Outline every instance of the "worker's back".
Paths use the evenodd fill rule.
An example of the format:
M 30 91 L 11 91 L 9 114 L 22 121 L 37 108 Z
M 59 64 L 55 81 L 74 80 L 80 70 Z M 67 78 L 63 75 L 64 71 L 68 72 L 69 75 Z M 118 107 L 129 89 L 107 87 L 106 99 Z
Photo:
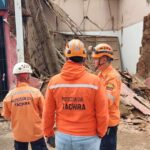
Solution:
M 25 142 L 34 141 L 44 136 L 42 134 L 41 122 L 43 102 L 43 97 L 40 92 L 40 91 L 32 87 L 25 83 L 21 83 L 19 86 L 9 92 L 4 100 L 4 107 L 8 107 L 10 109 L 4 109 L 3 116 L 11 120 L 12 128 L 13 133 L 15 140 Z M 11 111 L 11 116 L 9 112 L 9 111 Z
M 43 116 L 43 122 L 44 134 L 48 139 L 48 144 L 55 148 L 54 137 L 55 133 L 53 128 L 56 120 L 56 126 L 57 130 L 56 135 L 56 150 L 72 150 L 76 149 L 89 150 L 99 150 L 101 140 L 100 137 L 103 137 L 107 129 L 108 125 L 108 104 L 105 91 L 103 85 L 98 77 L 87 72 L 86 71 L 83 65 L 85 61 L 86 55 L 84 44 L 80 40 L 76 39 L 73 39 L 67 43 L 64 53 L 67 61 L 62 68 L 61 73 L 53 77 L 50 81 L 47 88 L 44 107 Z
M 99 136 L 103 136 L 105 134 L 107 127 L 107 121 L 106 121 L 108 117 L 108 112 L 106 102 L 105 91 L 103 87 L 100 82 L 99 78 L 96 76 L 87 72 L 83 66 L 77 63 L 69 62 L 67 62 L 64 66 L 60 74 L 57 75 L 52 78 L 49 83 L 48 88 L 46 95 L 46 101 L 50 101 L 56 105 L 53 105 L 46 103 L 45 107 L 49 108 L 53 111 L 52 105 L 56 107 L 56 125 L 59 132 L 60 131 L 61 131 L 65 133 L 76 135 L 96 135 L 98 130 L 98 132 Z M 53 100 L 48 97 L 53 94 Z M 98 117 L 96 119 L 96 116 L 100 116 Z M 50 120 L 46 120 L 49 122 L 50 122 Z M 47 124 L 46 122 L 44 123 Z

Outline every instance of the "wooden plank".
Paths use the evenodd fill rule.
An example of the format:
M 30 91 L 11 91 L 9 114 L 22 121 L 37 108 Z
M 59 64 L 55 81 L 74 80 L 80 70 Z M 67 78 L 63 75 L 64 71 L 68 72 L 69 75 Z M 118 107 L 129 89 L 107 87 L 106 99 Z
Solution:
M 136 94 L 129 88 L 123 83 L 122 86 L 121 92 L 122 100 L 123 102 L 129 105 L 132 105 L 141 112 L 146 115 L 150 115 L 150 111 L 149 106 L 147 106 L 144 102 L 143 104 L 141 100 L 140 102 L 136 99 L 135 98 L 135 97 L 139 99 L 142 99 L 142 97 L 136 95 L 138 94 Z

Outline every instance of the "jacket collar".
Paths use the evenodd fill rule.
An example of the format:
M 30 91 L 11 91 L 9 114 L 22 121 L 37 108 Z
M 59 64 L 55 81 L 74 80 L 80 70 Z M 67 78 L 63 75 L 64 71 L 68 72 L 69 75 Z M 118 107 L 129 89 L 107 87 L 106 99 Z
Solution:
M 61 71 L 61 75 L 63 79 L 64 78 L 66 80 L 76 80 L 80 78 L 85 72 L 86 74 L 85 66 L 84 68 L 83 64 L 76 63 L 71 61 L 67 61 L 64 65 Z
M 29 85 L 28 83 L 24 82 L 20 82 L 18 83 L 17 83 L 16 87 L 21 87 Z

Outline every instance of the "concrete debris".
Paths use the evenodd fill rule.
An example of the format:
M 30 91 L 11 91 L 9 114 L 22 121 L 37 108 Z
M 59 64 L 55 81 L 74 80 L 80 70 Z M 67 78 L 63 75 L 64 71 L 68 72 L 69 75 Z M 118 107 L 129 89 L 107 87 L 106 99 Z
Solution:
M 129 117 L 132 113 L 132 109 L 134 109 L 134 107 L 132 106 L 130 106 L 125 103 L 121 100 L 120 107 L 120 112 L 121 118 L 125 119 L 129 118 Z M 134 117 L 135 116 L 131 117 L 134 118 Z
M 140 131 L 144 131 L 144 129 L 143 127 L 148 125 L 150 118 L 150 88 L 146 86 L 145 81 L 137 75 L 131 75 L 127 72 L 120 72 L 122 79 L 123 82 L 121 92 L 121 103 L 120 107 L 121 115 L 122 118 L 127 124 L 135 126 L 136 129 Z
M 122 71 L 122 73 L 120 70 L 120 75 L 121 73 L 123 83 L 124 83 L 129 87 L 131 87 L 132 80 L 133 80 L 131 75 L 126 71 Z
M 123 83 L 122 86 L 121 94 L 122 98 L 122 101 L 128 105 L 132 105 L 137 109 L 143 113 L 145 115 L 150 115 L 150 108 L 147 104 L 146 106 L 146 102 L 144 102 L 145 100 L 141 97 L 136 94 L 129 88 Z
M 143 120 L 139 119 L 136 119 L 132 120 L 132 123 L 135 125 L 142 124 L 143 122 Z
M 146 86 L 150 89 L 150 77 L 144 80 L 146 81 L 144 82 Z M 149 91 L 149 93 L 150 93 L 150 92 Z
M 120 72 L 120 75 L 121 73 L 123 83 L 124 83 L 130 88 L 139 96 L 143 97 L 145 99 L 150 100 L 150 88 L 147 86 L 150 85 L 150 81 L 149 81 L 150 79 L 148 78 L 145 80 L 138 75 L 137 74 L 135 75 L 131 75 L 127 72 Z

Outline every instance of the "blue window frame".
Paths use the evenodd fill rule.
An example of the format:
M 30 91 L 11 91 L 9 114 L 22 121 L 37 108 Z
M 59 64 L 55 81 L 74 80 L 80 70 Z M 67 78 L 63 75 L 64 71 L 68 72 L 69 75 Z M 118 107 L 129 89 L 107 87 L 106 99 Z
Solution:
M 0 0 L 0 10 L 4 10 L 7 9 L 8 1 L 6 0 Z

